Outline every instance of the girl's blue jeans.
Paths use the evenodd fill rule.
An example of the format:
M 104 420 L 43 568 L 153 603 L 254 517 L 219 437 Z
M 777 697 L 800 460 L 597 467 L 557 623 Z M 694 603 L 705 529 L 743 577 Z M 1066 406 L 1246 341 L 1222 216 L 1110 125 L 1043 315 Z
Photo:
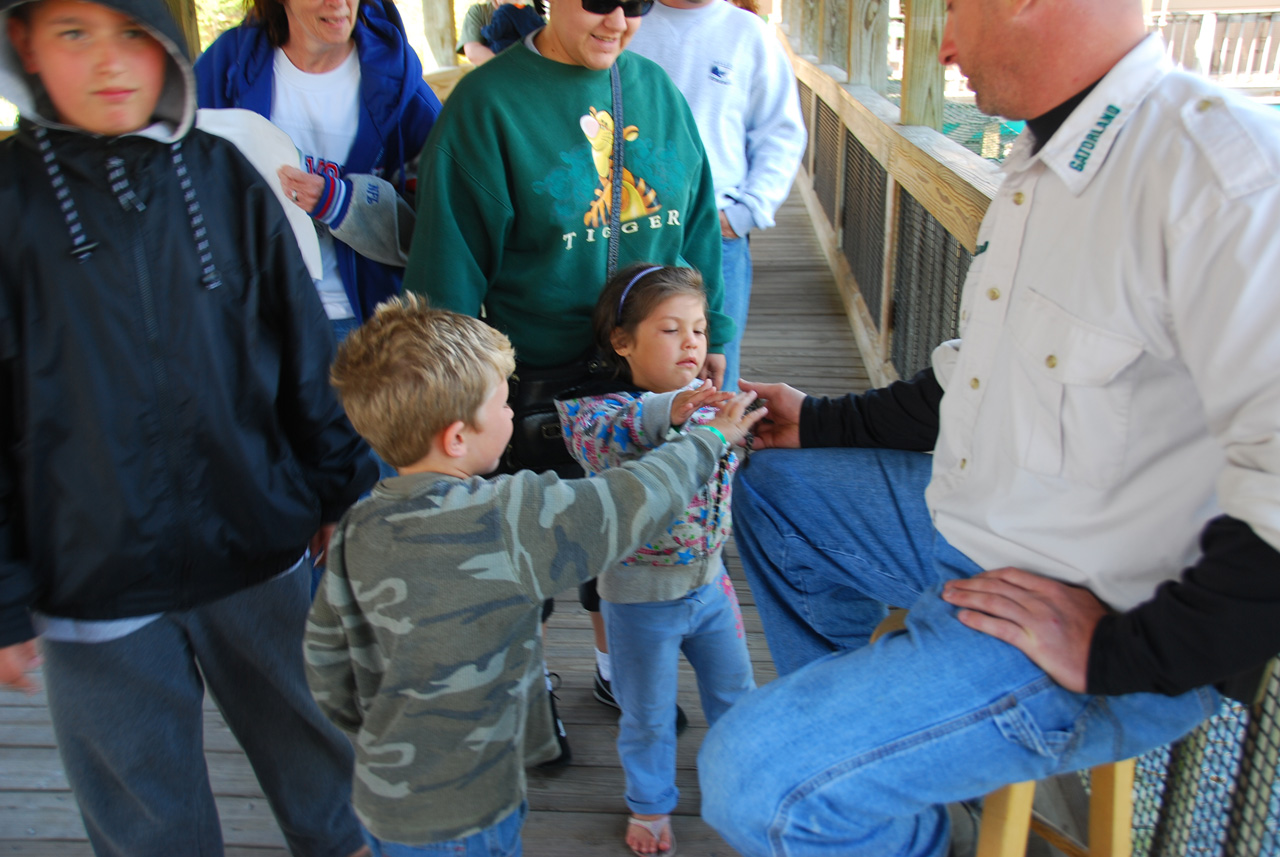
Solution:
M 710 730 L 699 757 L 704 816 L 742 855 L 941 856 L 947 854 L 949 831 L 945 803 L 975 798 L 1011 782 L 1037 779 L 1130 757 L 1175 740 L 1218 709 L 1219 694 L 1207 687 L 1173 698 L 1149 693 L 1107 697 L 1066 692 L 1014 647 L 963 626 L 939 595 L 944 580 L 977 573 L 980 568 L 936 534 L 923 499 L 931 468 L 929 455 L 888 450 L 816 449 L 762 451 L 739 472 L 734 494 L 735 536 L 781 678 L 742 701 Z M 866 645 L 887 604 L 910 608 L 906 630 Z
M 493 825 L 464 838 L 417 845 L 413 845 L 381 840 L 365 829 L 364 838 L 370 849 L 370 857 L 437 857 L 444 854 L 453 857 L 523 857 L 521 832 L 528 810 L 527 799 L 515 810 Z
M 633 813 L 666 814 L 675 809 L 679 794 L 675 781 L 676 747 L 675 719 L 679 656 L 682 651 L 696 673 L 702 708 L 708 722 L 714 724 L 738 699 L 755 687 L 738 604 L 728 578 L 722 573 L 718 580 L 694 590 L 675 601 L 623 604 L 601 600 L 612 665 L 612 691 L 622 710 L 617 747 L 626 778 L 626 802 Z

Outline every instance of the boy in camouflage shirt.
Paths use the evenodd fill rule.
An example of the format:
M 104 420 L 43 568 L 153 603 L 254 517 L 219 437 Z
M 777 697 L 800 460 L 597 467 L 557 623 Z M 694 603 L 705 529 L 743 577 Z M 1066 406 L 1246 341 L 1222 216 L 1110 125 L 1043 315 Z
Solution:
M 524 768 L 557 755 L 543 673 L 540 615 L 542 600 L 594 577 L 658 536 L 685 507 L 733 443 L 739 443 L 764 410 L 744 413 L 751 396 L 724 397 L 721 414 L 706 430 L 691 431 L 639 460 L 586 481 L 526 472 L 489 479 L 512 433 L 506 381 L 515 364 L 508 338 L 474 318 L 427 308 L 411 297 L 381 305 L 375 317 L 344 340 L 331 376 L 356 429 L 400 475 L 383 481 L 341 520 L 330 544 L 327 573 L 317 593 L 304 641 L 309 683 L 321 710 L 355 742 L 354 805 L 377 853 L 383 841 L 415 846 L 480 837 L 493 854 L 521 854 L 519 833 L 526 809 Z

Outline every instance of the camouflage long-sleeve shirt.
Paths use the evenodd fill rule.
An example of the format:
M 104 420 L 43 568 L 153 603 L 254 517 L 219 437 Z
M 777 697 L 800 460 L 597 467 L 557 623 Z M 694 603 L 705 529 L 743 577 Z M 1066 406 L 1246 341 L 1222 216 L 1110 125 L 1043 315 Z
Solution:
M 725 448 L 713 433 L 699 430 L 623 467 L 592 479 L 570 480 L 526 471 L 489 480 L 418 474 L 386 480 L 344 517 L 330 545 L 329 565 L 311 612 L 304 642 L 308 681 L 323 712 L 353 737 L 356 755 L 353 801 L 361 820 L 379 838 L 413 845 L 459 838 L 490 826 L 518 807 L 526 792 L 524 766 L 548 759 L 556 753 L 543 674 L 539 616 L 542 600 L 599 574 L 660 533 L 713 473 Z

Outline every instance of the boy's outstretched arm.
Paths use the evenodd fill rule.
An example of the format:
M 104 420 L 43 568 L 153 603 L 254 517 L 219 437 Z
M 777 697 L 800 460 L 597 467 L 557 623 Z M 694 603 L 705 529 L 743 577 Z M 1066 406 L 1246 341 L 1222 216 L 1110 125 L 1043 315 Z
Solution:
M 590 479 L 561 480 L 553 474 L 518 473 L 502 486 L 511 494 L 504 506 L 513 510 L 506 523 L 514 554 L 528 562 L 527 577 L 535 583 L 534 597 L 540 600 L 600 574 L 661 534 L 692 499 L 733 444 L 738 444 L 766 412 L 764 408 L 748 413 L 745 408 L 756 398 L 751 393 L 734 396 L 713 422 L 696 427 L 638 459 L 606 470 Z
M 717 407 L 731 399 L 733 395 L 718 391 L 708 384 L 704 388 L 663 393 L 645 393 L 641 395 L 618 393 L 558 401 L 556 405 L 566 442 L 572 455 L 591 473 L 635 459 L 665 442 L 671 429 L 685 423 L 694 411 L 703 406 Z

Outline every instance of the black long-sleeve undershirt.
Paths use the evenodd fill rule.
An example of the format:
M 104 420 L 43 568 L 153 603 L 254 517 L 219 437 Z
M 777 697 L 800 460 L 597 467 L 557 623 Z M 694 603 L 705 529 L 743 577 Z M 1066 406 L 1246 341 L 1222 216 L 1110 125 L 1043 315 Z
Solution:
M 1207 523 L 1201 537 L 1202 557 L 1176 580 L 1160 585 L 1150 600 L 1130 610 L 1104 616 L 1093 634 L 1087 672 L 1087 691 L 1111 696 L 1135 691 L 1174 695 L 1210 683 L 1232 698 L 1251 702 L 1267 660 L 1280 651 L 1280 553 L 1243 521 L 1223 515 Z M 835 399 L 808 397 L 801 408 L 800 441 L 802 447 L 866 447 L 929 451 L 935 447 L 939 429 L 939 407 L 943 392 L 931 368 L 883 388 Z

